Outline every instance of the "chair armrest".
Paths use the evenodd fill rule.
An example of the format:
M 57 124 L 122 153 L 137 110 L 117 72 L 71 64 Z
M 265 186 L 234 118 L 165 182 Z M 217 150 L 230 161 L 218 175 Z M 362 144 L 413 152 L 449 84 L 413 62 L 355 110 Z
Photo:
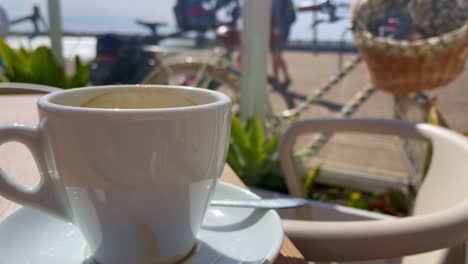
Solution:
M 353 261 L 392 258 L 406 256 L 454 246 L 465 242 L 468 237 L 468 202 L 466 201 L 461 204 L 450 209 L 427 215 L 409 217 L 395 220 L 361 221 L 346 222 L 283 220 L 283 225 L 285 233 L 308 260 L 319 261 Z
M 468 140 L 461 135 L 449 130 L 427 124 L 419 124 L 395 120 L 369 119 L 321 119 L 317 120 L 308 120 L 296 123 L 287 130 L 280 143 L 280 157 L 289 190 L 294 195 L 305 197 L 305 192 L 295 170 L 292 149 L 296 138 L 304 133 L 319 132 L 332 133 L 340 131 L 388 134 L 411 138 L 431 140 L 434 151 L 430 168 L 424 182 L 419 191 L 415 201 L 413 216 L 395 220 L 340 222 L 326 222 L 285 220 L 283 224 L 286 233 L 307 259 L 317 261 L 350 261 L 391 258 L 417 254 L 439 249 L 457 246 L 468 240 L 468 197 L 466 193 L 468 164 Z
M 312 120 L 306 120 L 298 122 L 292 125 L 286 130 L 281 139 L 280 146 L 280 160 L 288 189 L 291 195 L 302 198 L 306 198 L 306 193 L 300 180 L 295 165 L 292 153 L 295 142 L 298 136 L 308 133 L 315 133 L 356 132 L 398 135 L 404 137 L 421 139 L 426 137 L 420 133 L 415 123 L 394 120 L 376 119 L 314 119 Z

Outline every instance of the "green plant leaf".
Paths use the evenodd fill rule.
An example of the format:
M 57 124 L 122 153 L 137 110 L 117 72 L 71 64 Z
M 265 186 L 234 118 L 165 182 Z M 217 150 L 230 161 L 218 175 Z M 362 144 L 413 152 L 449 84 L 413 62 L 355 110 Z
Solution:
M 19 52 L 22 56 L 24 56 L 25 59 L 29 57 L 30 57 L 31 53 L 32 52 L 30 52 L 23 47 L 20 47 Z
M 265 132 L 262 123 L 258 117 L 253 117 L 250 121 L 250 129 L 249 131 L 250 145 L 253 152 L 254 157 L 257 162 L 262 162 L 266 157 L 265 152 L 264 154 Z
M 247 118 L 249 119 L 245 120 L 243 126 L 244 126 L 244 130 L 249 134 L 250 134 L 252 128 L 253 118 Z
M 269 138 L 265 144 L 264 150 L 267 155 L 272 155 L 278 152 L 278 144 L 280 139 L 280 135 L 278 134 L 276 134 Z
M 282 192 L 286 192 L 287 190 L 282 174 L 278 157 L 278 149 L 279 134 L 274 134 L 268 137 L 262 124 L 259 119 L 255 118 L 250 119 L 242 123 L 234 116 L 231 125 L 231 138 L 230 147 L 228 151 L 228 162 L 234 170 L 244 182 L 248 186 L 271 189 Z
M 321 168 L 322 164 L 318 164 L 317 166 L 308 172 L 304 183 L 304 186 L 308 195 L 311 196 L 313 192 L 313 186 L 316 178 L 320 173 Z
M 233 116 L 231 122 L 231 138 L 232 142 L 238 146 L 240 151 L 245 152 L 249 152 L 250 145 L 248 136 L 241 123 L 235 116 Z
M 304 148 L 299 150 L 298 150 L 293 153 L 293 156 L 296 158 L 305 158 L 311 156 L 315 153 L 311 148 Z
M 350 193 L 348 199 L 345 204 L 345 205 L 356 208 L 366 210 L 370 209 L 369 208 L 368 202 L 364 199 L 362 193 L 355 191 L 351 192 Z
M 25 47 L 20 47 L 20 49 L 18 51 L 18 55 L 22 57 L 21 61 L 30 61 L 32 53 L 32 51 L 29 51 L 24 48 Z
M 1 38 L 0 39 L 0 56 L 1 56 L 7 70 L 10 71 L 14 71 L 14 65 L 25 64 L 27 63 L 24 58 L 24 56 L 21 56 L 19 52 L 17 52 L 12 48 Z
M 401 191 L 397 190 L 389 190 L 388 193 L 388 203 L 389 208 L 390 208 L 399 214 L 408 212 L 410 210 L 412 201 L 411 200 L 406 194 Z
M 75 65 L 75 69 L 79 69 L 83 67 L 81 60 L 79 56 L 75 56 L 74 61 Z
M 66 86 L 63 88 L 71 88 L 82 87 L 88 85 L 89 74 L 91 63 L 85 64 L 83 65 L 79 57 L 77 55 L 75 58 L 75 73 L 71 76 L 67 78 Z
M 239 177 L 248 185 L 253 185 L 256 181 L 256 172 L 258 169 L 254 154 L 251 148 L 248 135 L 245 127 L 241 123 L 236 117 L 232 117 L 231 126 L 231 145 L 234 150 L 242 168 L 240 172 Z
M 440 122 L 438 113 L 437 109 L 435 105 L 435 104 L 434 100 L 431 104 L 429 111 L 428 118 L 428 123 L 438 126 L 440 125 Z
M 42 46 L 33 51 L 29 51 L 23 48 L 15 50 L 8 45 L 4 40 L 0 38 L 0 55 L 5 65 L 5 70 L 1 72 L 0 81 L 5 81 L 30 83 L 34 83 L 64 88 L 85 86 L 88 84 L 89 72 L 91 63 L 83 64 L 77 56 L 75 59 L 76 72 L 71 76 L 66 76 L 64 67 L 57 63 L 50 49 L 46 47 Z
M 428 172 L 432 161 L 433 153 L 433 147 L 432 143 L 429 143 L 427 146 L 425 156 L 424 158 L 423 169 L 422 179 L 421 180 L 423 181 L 427 175 Z
M 52 53 L 48 47 L 41 46 L 34 51 L 31 56 L 31 66 L 32 80 L 34 83 L 53 86 L 64 88 L 65 86 L 65 76 L 64 69 L 56 62 L 54 57 Z
M 21 53 L 22 52 L 17 52 L 7 44 L 4 40 L 0 38 L 0 57 L 2 57 L 3 62 L 5 66 L 6 70 L 5 76 L 11 81 L 16 82 L 23 82 L 30 78 L 29 61 L 28 57 Z
M 242 170 L 242 158 L 238 153 L 237 147 L 233 144 L 231 143 L 228 151 L 227 158 L 227 162 L 231 167 L 234 171 L 239 172 Z
M 268 172 L 264 174 L 264 175 L 260 180 L 260 181 L 257 185 L 257 187 L 283 193 L 287 193 L 287 189 L 286 184 L 284 178 L 280 169 L 279 162 L 276 162 L 272 163 L 268 163 L 267 168 L 268 166 Z
M 4 71 L 2 70 L 0 70 L 0 82 L 9 82 L 9 80 L 4 73 Z

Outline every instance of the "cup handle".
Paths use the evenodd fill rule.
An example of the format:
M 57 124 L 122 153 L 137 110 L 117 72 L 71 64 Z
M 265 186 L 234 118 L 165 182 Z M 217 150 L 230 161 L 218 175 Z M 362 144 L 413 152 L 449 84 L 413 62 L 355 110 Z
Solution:
M 60 195 L 57 180 L 50 175 L 46 161 L 46 157 L 47 153 L 44 144 L 41 128 L 37 126 L 33 126 L 17 124 L 9 124 L 5 125 L 0 125 L 0 145 L 10 141 L 14 141 L 24 144 L 31 152 L 34 158 L 40 174 L 40 183 L 34 187 L 26 187 L 20 184 L 10 177 L 0 168 L 0 194 L 8 199 L 23 205 L 33 207 L 49 213 L 66 221 L 69 221 L 66 205 L 64 197 Z

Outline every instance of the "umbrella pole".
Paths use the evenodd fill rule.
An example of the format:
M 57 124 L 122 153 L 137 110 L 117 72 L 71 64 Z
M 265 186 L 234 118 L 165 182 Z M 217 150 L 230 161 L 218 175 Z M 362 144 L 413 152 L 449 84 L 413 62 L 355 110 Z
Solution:
M 269 49 L 270 30 L 271 0 L 266 0 L 258 1 L 254 0 L 244 1 L 243 12 L 243 21 L 242 42 L 241 46 L 242 52 L 241 89 L 240 100 L 240 115 L 244 119 L 256 116 L 263 119 L 265 115 L 267 98 L 266 90 L 267 86 L 267 57 Z
M 64 65 L 64 61 L 62 53 L 62 24 L 61 17 L 60 0 L 48 0 L 48 6 L 49 26 L 49 30 L 51 45 L 52 52 L 56 60 L 60 65 Z

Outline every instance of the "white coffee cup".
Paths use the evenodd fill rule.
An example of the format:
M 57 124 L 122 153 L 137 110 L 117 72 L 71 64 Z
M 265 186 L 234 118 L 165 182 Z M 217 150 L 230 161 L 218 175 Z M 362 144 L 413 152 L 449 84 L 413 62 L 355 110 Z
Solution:
M 41 182 L 38 187 L 28 190 L 16 183 L 0 170 L 0 194 L 13 201 L 40 209 L 72 223 L 78 227 L 86 239 L 92 259 L 101 264 L 125 264 L 174 263 L 188 254 L 194 246 L 201 222 L 214 190 L 217 178 L 221 175 L 229 143 L 231 102 L 227 96 L 221 93 L 204 89 L 168 86 L 138 86 L 127 85 L 81 88 L 56 92 L 40 97 L 38 104 L 40 123 L 36 126 L 14 124 L 0 125 L 0 144 L 9 141 L 17 141 L 24 144 L 31 150 L 41 174 Z M 113 109 L 81 107 L 104 94 L 118 94 L 126 96 L 127 91 L 135 92 L 144 89 L 146 101 L 157 97 L 160 102 L 165 102 L 164 108 Z M 179 103 L 187 101 L 189 105 Z

